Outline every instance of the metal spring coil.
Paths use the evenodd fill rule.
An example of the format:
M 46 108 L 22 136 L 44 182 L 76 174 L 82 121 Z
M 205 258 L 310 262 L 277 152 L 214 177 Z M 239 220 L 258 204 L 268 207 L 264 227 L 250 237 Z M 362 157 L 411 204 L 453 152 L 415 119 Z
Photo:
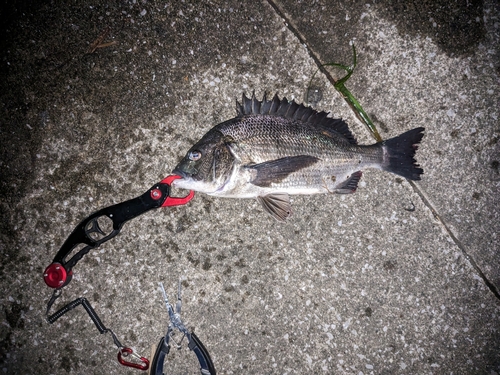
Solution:
M 108 330 L 104 325 L 93 308 L 92 307 L 89 302 L 85 297 L 80 297 L 69 303 L 57 311 L 53 314 L 47 317 L 48 323 L 52 324 L 62 316 L 79 305 L 81 304 L 85 309 L 101 334 L 106 333 Z
M 84 297 L 80 297 L 69 303 L 57 311 L 53 314 L 47 317 L 48 323 L 52 324 L 65 314 L 76 307 L 81 304 L 85 309 L 93 322 L 101 334 L 109 332 L 112 336 L 114 342 L 117 347 L 122 348 L 123 346 L 118 339 L 114 332 L 110 329 L 106 328 L 100 319 L 88 300 Z

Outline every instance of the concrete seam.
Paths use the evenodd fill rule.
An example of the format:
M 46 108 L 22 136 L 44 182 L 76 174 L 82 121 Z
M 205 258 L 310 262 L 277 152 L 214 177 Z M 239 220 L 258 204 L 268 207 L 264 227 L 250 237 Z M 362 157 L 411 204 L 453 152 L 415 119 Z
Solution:
M 443 226 L 450 237 L 461 251 L 463 256 L 467 260 L 482 279 L 485 284 L 498 300 L 500 300 L 500 292 L 492 282 L 485 275 L 472 257 L 468 253 L 464 246 L 453 233 L 450 227 L 445 222 L 419 188 L 413 181 L 408 180 L 413 189 L 427 208 L 431 211 L 433 215 Z M 298 29 L 293 23 L 290 16 L 289 16 L 272 0 L 267 0 L 268 3 L 285 22 L 285 24 L 288 28 L 298 39 L 305 47 L 308 53 L 320 70 L 333 85 L 337 82 L 324 67 L 319 57 L 309 46 L 304 36 L 300 33 Z
M 482 271 L 475 261 L 468 253 L 465 247 L 461 242 L 454 234 L 450 227 L 446 223 L 438 213 L 437 211 L 419 188 L 414 181 L 408 180 L 410 184 L 415 192 L 420 198 L 426 207 L 428 207 L 435 219 L 443 226 L 447 233 L 454 242 L 457 247 L 459 248 L 463 255 L 482 279 L 486 285 L 495 296 L 496 298 L 500 300 L 500 293 L 496 287 L 486 276 Z

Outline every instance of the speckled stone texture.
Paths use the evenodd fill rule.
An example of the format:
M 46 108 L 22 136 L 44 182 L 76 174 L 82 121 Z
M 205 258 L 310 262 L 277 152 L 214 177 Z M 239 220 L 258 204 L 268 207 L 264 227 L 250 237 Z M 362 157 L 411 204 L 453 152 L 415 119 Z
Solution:
M 120 235 L 87 254 L 74 269 L 74 277 L 54 307 L 84 295 L 122 342 L 146 357 L 167 329 L 168 317 L 157 284 L 163 282 L 171 300 L 175 297 L 179 277 L 183 285 L 183 319 L 207 347 L 219 374 L 500 374 L 500 234 L 499 5 L 494 1 L 426 1 L 411 5 L 393 0 L 341 3 L 325 1 L 128 1 L 105 2 L 85 1 L 14 1 L 2 5 L 1 12 L 0 221 L 0 315 L 0 374 L 139 374 L 115 361 L 117 350 L 110 335 L 101 335 L 81 306 L 49 326 L 44 313 L 51 293 L 41 274 L 77 223 L 98 209 L 138 196 L 169 174 L 188 148 L 214 125 L 235 116 L 235 100 L 254 91 L 259 98 L 266 92 L 303 102 L 312 86 L 314 107 L 345 119 L 361 144 L 374 141 L 332 85 L 344 72 L 319 66 L 328 62 L 351 63 L 351 41 L 358 50 L 358 66 L 347 86 L 374 121 L 384 139 L 422 125 L 427 130 L 417 157 L 426 174 L 415 184 L 381 171 L 366 171 L 356 194 L 293 197 L 293 217 L 280 224 L 264 213 L 255 200 L 220 199 L 198 194 L 188 205 L 151 211 L 125 225 Z M 184 343 L 182 351 L 172 350 L 164 373 L 199 374 L 197 360 Z M 101 34 L 103 47 L 89 53 Z

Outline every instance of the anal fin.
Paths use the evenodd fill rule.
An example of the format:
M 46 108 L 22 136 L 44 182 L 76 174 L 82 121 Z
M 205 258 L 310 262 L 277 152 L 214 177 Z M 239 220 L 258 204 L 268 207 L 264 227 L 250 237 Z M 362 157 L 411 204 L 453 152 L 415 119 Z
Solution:
M 291 206 L 288 194 L 284 193 L 276 193 L 263 196 L 258 196 L 257 199 L 258 201 L 267 212 L 277 220 L 282 222 L 286 220 L 291 213 Z
M 352 174 L 349 178 L 340 184 L 335 188 L 335 193 L 342 194 L 350 194 L 355 192 L 358 186 L 359 180 L 361 179 L 362 175 L 362 171 L 357 171 Z

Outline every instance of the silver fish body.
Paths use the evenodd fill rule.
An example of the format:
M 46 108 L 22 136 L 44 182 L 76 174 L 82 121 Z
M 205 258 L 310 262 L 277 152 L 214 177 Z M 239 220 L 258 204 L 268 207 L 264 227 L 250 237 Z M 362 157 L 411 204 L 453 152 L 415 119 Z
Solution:
M 424 128 L 417 128 L 389 140 L 371 145 L 358 145 L 345 122 L 340 119 L 328 118 L 326 112 L 318 112 L 309 107 L 275 97 L 271 100 L 258 101 L 253 95 L 250 99 L 243 95 L 242 105 L 237 104 L 237 117 L 215 126 L 198 141 L 175 168 L 173 172 L 184 178 L 173 181 L 176 187 L 198 191 L 215 196 L 237 198 L 257 198 L 264 208 L 277 220 L 284 221 L 291 213 L 288 194 L 355 193 L 363 169 L 370 168 L 382 169 L 418 181 L 423 171 L 416 163 L 414 157 L 417 145 L 422 140 Z

